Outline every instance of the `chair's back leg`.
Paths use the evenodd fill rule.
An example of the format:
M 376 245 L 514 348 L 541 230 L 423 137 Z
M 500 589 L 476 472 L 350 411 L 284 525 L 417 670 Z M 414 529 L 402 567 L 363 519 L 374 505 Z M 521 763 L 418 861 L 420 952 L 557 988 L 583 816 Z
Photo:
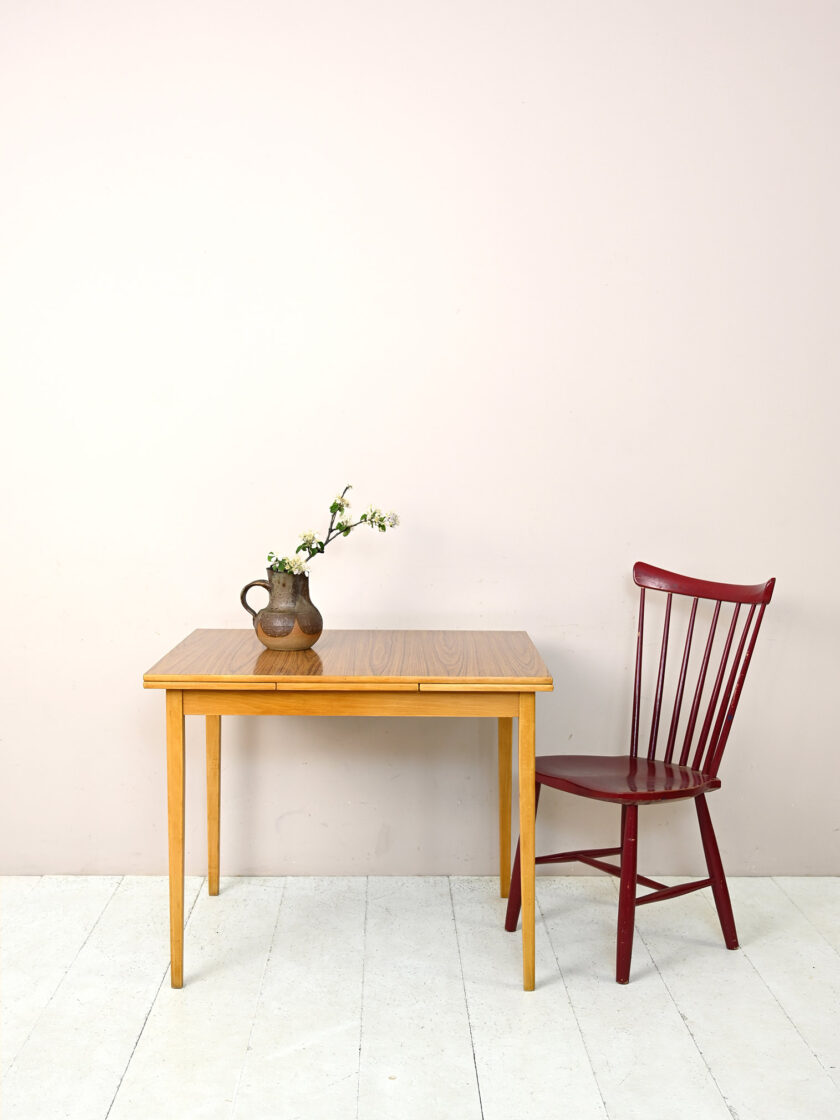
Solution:
M 714 898 L 727 949 L 735 949 L 739 947 L 730 898 L 717 843 L 706 801 L 705 795 L 699 795 L 695 801 L 703 846 Z
M 517 928 L 521 907 L 520 847 L 519 839 L 517 843 L 511 877 L 509 893 L 507 904 L 505 922 L 505 930 L 509 932 L 515 932 Z
M 627 805 L 622 807 L 622 820 L 623 826 L 616 957 L 616 979 L 618 983 L 627 984 L 629 979 L 633 942 L 636 896 L 638 817 L 638 805 Z
M 509 932 L 516 932 L 521 906 L 520 843 L 518 839 L 511 877 L 505 923 L 505 930 Z M 535 791 L 535 816 L 538 807 L 541 788 L 541 784 L 536 782 Z

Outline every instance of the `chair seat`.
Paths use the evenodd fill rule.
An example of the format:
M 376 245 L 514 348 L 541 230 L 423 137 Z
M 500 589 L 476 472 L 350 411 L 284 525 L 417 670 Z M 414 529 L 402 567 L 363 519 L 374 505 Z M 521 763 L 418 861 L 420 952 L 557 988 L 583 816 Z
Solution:
M 631 804 L 694 797 L 720 787 L 720 780 L 688 767 L 642 757 L 636 758 L 628 756 L 553 755 L 536 757 L 536 781 L 574 794 L 607 801 Z

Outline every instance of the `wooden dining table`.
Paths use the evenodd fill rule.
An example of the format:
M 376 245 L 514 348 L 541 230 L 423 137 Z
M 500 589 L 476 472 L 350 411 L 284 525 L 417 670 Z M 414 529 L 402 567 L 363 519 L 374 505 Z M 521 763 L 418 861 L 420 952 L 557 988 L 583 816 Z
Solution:
M 309 715 L 347 717 L 491 717 L 498 721 L 498 814 L 500 895 L 507 897 L 510 887 L 513 724 L 517 721 L 521 853 L 523 989 L 535 989 L 534 871 L 535 767 L 535 692 L 552 690 L 553 680 L 528 634 L 520 631 L 414 630 L 327 630 L 311 650 L 290 652 L 266 650 L 251 629 L 202 629 L 194 631 L 143 675 L 144 688 L 165 690 L 168 814 L 171 986 L 183 987 L 185 746 L 185 715 L 204 715 L 206 724 L 208 894 L 219 893 L 221 716 Z

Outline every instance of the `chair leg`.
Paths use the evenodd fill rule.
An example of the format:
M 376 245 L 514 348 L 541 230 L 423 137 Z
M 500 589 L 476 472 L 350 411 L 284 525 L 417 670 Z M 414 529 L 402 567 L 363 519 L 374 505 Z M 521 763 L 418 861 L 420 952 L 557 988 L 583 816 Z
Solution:
M 520 849 L 518 840 L 511 876 L 510 886 L 505 919 L 505 930 L 509 932 L 515 932 L 517 928 L 521 907 Z
M 727 948 L 733 950 L 739 947 L 730 898 L 721 859 L 705 796 L 700 794 L 695 800 L 701 835 L 705 856 L 715 902 L 725 942 Z
M 520 844 L 518 839 L 511 877 L 505 923 L 505 930 L 509 932 L 516 932 L 521 908 Z M 537 811 L 541 788 L 541 784 L 536 782 L 535 791 L 535 816 Z
M 627 805 L 622 808 L 623 826 L 616 957 L 616 981 L 625 985 L 629 980 L 633 941 L 636 898 L 638 815 L 638 805 Z

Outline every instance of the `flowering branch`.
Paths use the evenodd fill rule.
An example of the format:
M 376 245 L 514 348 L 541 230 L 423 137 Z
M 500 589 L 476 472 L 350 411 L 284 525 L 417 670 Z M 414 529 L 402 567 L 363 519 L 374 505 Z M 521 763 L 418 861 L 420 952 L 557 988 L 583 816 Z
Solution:
M 336 496 L 330 506 L 331 516 L 327 532 L 322 540 L 314 532 L 308 531 L 301 534 L 300 543 L 292 556 L 281 557 L 270 551 L 267 558 L 273 571 L 297 574 L 304 573 L 308 561 L 325 551 L 327 545 L 340 536 L 347 536 L 360 525 L 365 524 L 380 532 L 386 532 L 388 528 L 395 528 L 399 523 L 399 516 L 392 511 L 385 513 L 373 505 L 353 523 L 349 516 L 345 518 L 350 505 L 346 495 L 351 487 L 349 483 L 340 494 Z M 305 557 L 299 554 L 306 553 Z

